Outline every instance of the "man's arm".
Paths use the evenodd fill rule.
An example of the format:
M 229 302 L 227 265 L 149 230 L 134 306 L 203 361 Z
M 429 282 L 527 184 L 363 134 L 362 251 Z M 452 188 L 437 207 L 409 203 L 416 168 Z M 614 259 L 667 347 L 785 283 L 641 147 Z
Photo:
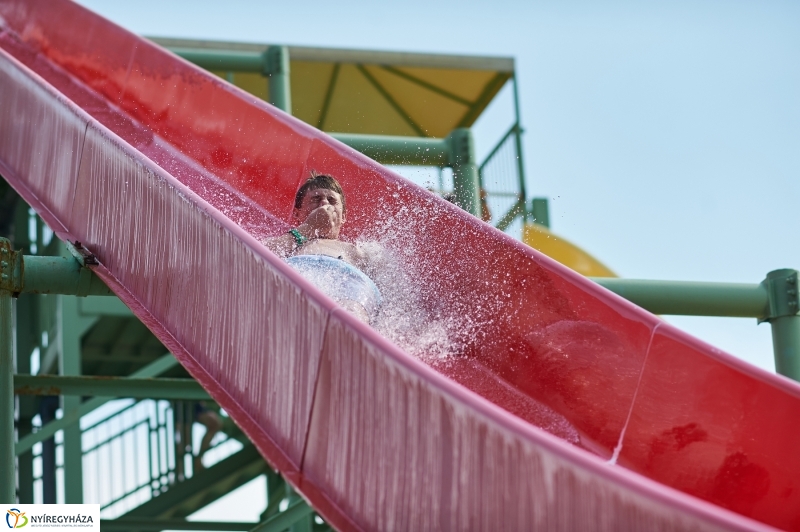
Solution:
M 288 257 L 297 248 L 301 246 L 304 242 L 311 238 L 315 231 L 308 225 L 304 223 L 290 231 L 275 237 L 272 237 L 262 240 L 262 244 L 275 254 L 281 257 Z M 292 231 L 299 233 L 302 238 L 298 239 Z

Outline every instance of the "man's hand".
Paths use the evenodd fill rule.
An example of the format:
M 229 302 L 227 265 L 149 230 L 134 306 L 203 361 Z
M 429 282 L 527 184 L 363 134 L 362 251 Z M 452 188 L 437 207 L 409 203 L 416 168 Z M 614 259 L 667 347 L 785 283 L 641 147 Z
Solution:
M 334 207 L 330 205 L 325 205 L 317 208 L 312 211 L 301 225 L 297 227 L 298 231 L 309 239 L 318 238 L 326 239 L 331 238 L 335 238 L 339 235 L 334 235 L 333 233 L 338 224 L 338 215 Z

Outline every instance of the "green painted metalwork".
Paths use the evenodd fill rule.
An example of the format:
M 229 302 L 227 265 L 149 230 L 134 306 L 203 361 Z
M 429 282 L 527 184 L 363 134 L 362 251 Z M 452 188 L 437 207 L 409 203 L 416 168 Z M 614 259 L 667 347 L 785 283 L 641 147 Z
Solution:
M 764 318 L 768 312 L 768 293 L 763 285 L 750 284 L 639 280 L 610 278 L 591 278 L 597 283 L 636 304 L 656 314 L 733 317 L 745 317 Z
M 266 520 L 266 521 L 251 529 L 251 532 L 281 532 L 302 520 L 311 516 L 313 509 L 305 503 L 302 499 L 299 499 L 289 505 L 286 510 Z
M 330 107 L 339 73 L 341 68 L 341 63 L 336 63 L 333 67 L 330 80 L 327 88 L 325 97 L 318 121 L 317 128 L 322 130 Z
M 451 146 L 447 139 L 394 136 L 387 136 L 333 133 L 333 137 L 369 157 L 383 164 L 408 165 L 445 166 L 450 165 L 451 157 Z
M 115 532 L 128 532 L 132 530 L 143 532 L 169 530 L 212 531 L 246 531 L 252 529 L 258 523 L 238 522 L 220 522 L 188 521 L 181 519 L 122 518 L 114 520 L 101 520 L 100 525 L 101 530 Z
M 533 198 L 531 204 L 531 214 L 534 222 L 547 228 L 550 228 L 549 211 L 549 204 L 547 198 Z
M 203 68 L 211 70 L 220 70 L 254 72 L 263 73 L 265 66 L 265 55 L 259 52 L 241 51 L 226 51 L 206 49 L 186 48 L 175 47 L 170 49 L 173 53 Z
M 461 208 L 477 217 L 481 217 L 480 190 L 480 176 L 475 154 L 474 142 L 471 130 L 464 128 L 460 128 L 453 131 L 448 137 L 451 150 L 450 164 L 453 170 L 453 176 L 455 201 Z
M 501 231 L 505 231 L 517 217 L 519 217 L 525 210 L 525 203 L 524 199 L 520 198 L 514 205 L 497 223 L 495 227 Z
M 45 376 L 15 375 L 14 380 L 14 393 L 22 395 L 51 395 L 140 398 L 195 400 L 209 400 L 210 396 L 194 379 L 158 378 L 107 377 L 87 376 Z
M 96 397 L 82 403 L 77 409 L 66 411 L 62 417 L 45 425 L 34 434 L 27 435 L 19 440 L 15 447 L 15 454 L 19 455 L 29 450 L 37 443 L 51 437 L 57 432 L 76 422 L 82 417 L 108 402 L 112 398 L 104 397 Z M 171 354 L 167 354 L 136 372 L 132 374 L 130 378 L 144 378 L 157 376 L 172 368 L 176 367 L 178 363 Z
M 12 292 L 10 289 L 13 285 L 14 267 L 16 263 L 16 253 L 12 250 L 10 242 L 6 239 L 0 237 L 0 436 L 3 440 L 0 444 L 0 503 L 11 504 L 16 502 L 16 464 L 13 450 L 15 433 L 14 421 L 15 409 L 13 391 L 14 358 Z
M 15 324 L 16 341 L 15 352 L 17 373 L 31 373 L 31 354 L 38 344 L 35 324 L 39 296 L 22 294 L 16 300 Z M 34 502 L 34 486 L 33 453 L 29 452 L 17 455 L 18 499 L 21 504 L 30 504 Z M 14 229 L 14 248 L 23 254 L 30 254 L 33 242 L 30 236 L 30 221 L 32 221 L 28 205 L 19 199 L 16 206 Z M 33 419 L 37 412 L 37 400 L 33 397 L 18 397 L 17 440 L 21 439 L 33 433 Z
M 313 522 L 312 508 L 310 512 L 297 518 L 292 523 L 289 527 L 287 532 L 312 532 Z M 284 513 L 301 502 L 304 502 L 302 498 L 292 487 L 287 485 L 287 498 L 288 506 Z M 279 517 L 282 514 L 277 514 L 275 518 Z
M 773 347 L 777 372 L 800 382 L 800 317 L 797 312 L 800 308 L 800 296 L 798 296 L 798 271 L 791 269 L 780 269 L 768 273 L 764 284 L 769 293 L 769 315 L 763 320 L 770 323 L 772 330 Z
M 362 64 L 357 65 L 357 67 L 362 74 L 369 82 L 384 98 L 394 109 L 403 120 L 421 137 L 430 137 L 410 116 L 394 98 Z
M 292 112 L 291 97 L 290 74 L 290 67 L 288 47 L 284 46 L 270 46 L 264 54 L 264 67 L 263 74 L 269 78 L 269 91 L 270 103 L 289 114 Z
M 483 163 L 480 164 L 479 169 L 481 172 L 487 164 L 497 153 L 501 149 L 503 145 L 506 141 L 510 137 L 517 131 L 519 125 L 515 124 L 511 126 L 496 144 L 495 146 L 484 159 Z
M 267 501 L 267 505 L 261 516 L 262 521 L 266 520 L 279 512 L 280 504 L 287 496 L 287 490 L 288 486 L 285 480 L 276 472 L 268 471 L 266 475 Z
M 710 283 L 674 281 L 658 281 L 603 278 L 592 278 L 595 282 L 648 310 L 657 314 L 733 317 L 756 317 L 759 323 L 770 322 L 772 329 L 773 347 L 777 372 L 800 382 L 800 296 L 798 292 L 798 271 L 791 269 L 782 269 L 770 272 L 762 284 Z
M 109 296 L 114 295 L 101 279 L 92 273 L 89 269 L 84 267 L 73 257 L 43 256 L 24 256 L 24 273 L 19 292 L 37 294 L 54 294 L 82 296 L 94 295 L 98 296 L 105 295 Z
M 253 444 L 248 442 L 241 450 L 206 469 L 198 472 L 189 479 L 174 484 L 165 492 L 135 508 L 122 517 L 126 519 L 132 517 L 165 518 L 183 518 L 266 472 L 269 468 Z
M 518 90 L 518 84 L 515 72 L 512 79 L 513 83 L 514 106 L 516 119 L 515 128 L 515 141 L 517 157 L 517 165 L 519 184 L 519 193 L 524 204 L 527 200 L 527 192 L 523 158 L 522 137 L 523 130 L 521 126 L 520 101 Z M 528 213 L 526 208 L 523 211 L 524 222 L 528 222 Z

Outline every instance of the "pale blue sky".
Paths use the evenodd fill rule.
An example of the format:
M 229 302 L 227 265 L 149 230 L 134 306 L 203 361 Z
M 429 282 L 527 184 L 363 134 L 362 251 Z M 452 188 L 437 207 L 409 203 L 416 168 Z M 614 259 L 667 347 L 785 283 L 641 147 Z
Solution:
M 517 61 L 529 189 L 533 195 L 550 197 L 552 230 L 591 252 L 624 277 L 759 283 L 770 269 L 800 266 L 800 252 L 794 239 L 800 187 L 800 61 L 800 3 L 785 1 L 588 2 L 442 1 L 372 2 L 345 0 L 339 2 L 169 1 L 81 0 L 83 4 L 135 32 L 149 35 L 354 48 L 513 56 Z M 772 369 L 769 326 L 756 327 L 755 320 L 692 318 L 668 318 L 672 322 L 731 353 Z M 478 126 L 479 151 L 485 151 L 505 121 L 488 117 Z M 509 101 L 499 99 L 493 116 L 502 116 Z

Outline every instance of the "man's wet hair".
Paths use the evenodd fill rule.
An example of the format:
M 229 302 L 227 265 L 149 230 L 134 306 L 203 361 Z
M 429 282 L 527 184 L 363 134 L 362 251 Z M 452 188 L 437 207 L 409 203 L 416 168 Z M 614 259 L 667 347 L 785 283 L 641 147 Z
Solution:
M 332 190 L 340 195 L 342 203 L 343 213 L 346 209 L 345 196 L 342 187 L 336 179 L 329 175 L 316 173 L 312 171 L 310 176 L 301 186 L 296 193 L 295 200 L 295 208 L 301 208 L 303 200 L 307 192 L 311 190 L 324 189 Z

